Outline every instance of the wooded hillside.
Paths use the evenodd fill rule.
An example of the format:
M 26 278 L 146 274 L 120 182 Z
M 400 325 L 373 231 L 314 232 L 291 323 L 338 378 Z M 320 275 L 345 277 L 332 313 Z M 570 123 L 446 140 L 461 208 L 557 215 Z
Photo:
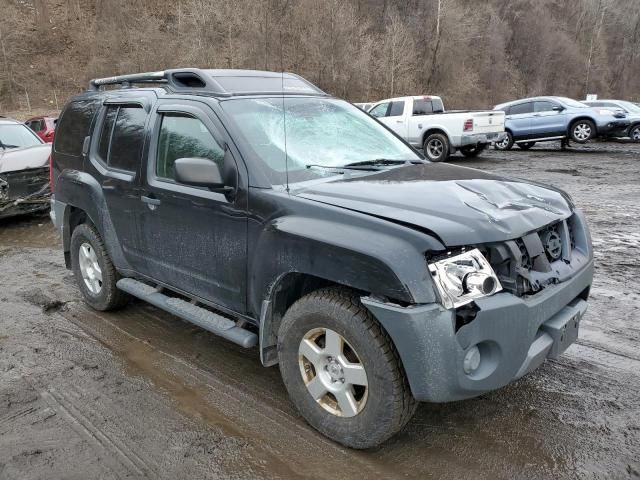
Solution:
M 61 108 L 68 96 L 85 88 L 89 78 L 184 66 L 285 70 L 299 73 L 329 92 L 352 101 L 364 101 L 405 94 L 440 94 L 450 108 L 486 107 L 509 99 L 537 94 L 556 94 L 582 98 L 586 94 L 640 100 L 640 0 L 201 0 L 0 0 L 0 111 Z

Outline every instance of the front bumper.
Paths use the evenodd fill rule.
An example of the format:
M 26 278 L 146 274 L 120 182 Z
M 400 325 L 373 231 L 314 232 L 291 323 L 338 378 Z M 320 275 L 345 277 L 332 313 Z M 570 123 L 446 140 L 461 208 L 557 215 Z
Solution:
M 405 307 L 379 302 L 370 298 L 363 298 L 362 302 L 382 324 L 392 338 L 402 360 L 413 395 L 418 401 L 443 402 L 467 399 L 504 386 L 541 365 L 546 358 L 556 358 L 577 338 L 579 321 L 587 306 L 585 299 L 593 277 L 593 260 L 584 268 L 566 282 L 547 287 L 539 293 L 525 299 L 505 292 L 476 300 L 478 311 L 474 320 L 455 331 L 455 312 L 444 308 L 438 304 Z M 481 351 L 480 367 L 471 374 L 466 374 L 463 368 L 465 354 L 476 344 Z
M 489 144 L 495 142 L 499 142 L 503 140 L 507 136 L 506 132 L 496 132 L 492 133 L 476 133 L 464 134 L 460 136 L 456 146 L 457 147 L 474 146 L 480 144 Z
M 630 125 L 630 120 L 613 120 L 606 122 L 597 125 L 598 133 L 599 135 L 610 136 L 618 136 L 623 137 L 627 135 L 627 131 Z

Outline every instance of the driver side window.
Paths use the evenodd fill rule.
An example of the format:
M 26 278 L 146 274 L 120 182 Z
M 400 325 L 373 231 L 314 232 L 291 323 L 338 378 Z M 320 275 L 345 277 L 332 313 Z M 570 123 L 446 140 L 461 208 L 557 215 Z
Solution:
M 386 102 L 378 105 L 369 111 L 369 114 L 373 116 L 378 118 L 387 116 L 387 111 L 390 103 Z
M 217 163 L 222 170 L 224 155 L 224 150 L 218 143 L 201 120 L 187 115 L 173 114 L 162 114 L 155 169 L 157 177 L 168 180 L 175 181 L 175 161 L 179 158 L 188 158 L 192 157 L 209 159 Z

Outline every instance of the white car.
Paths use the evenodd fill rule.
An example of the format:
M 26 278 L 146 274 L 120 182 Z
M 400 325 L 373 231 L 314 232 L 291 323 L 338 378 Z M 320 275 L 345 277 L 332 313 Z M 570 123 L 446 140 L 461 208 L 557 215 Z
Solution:
M 467 157 L 475 157 L 491 143 L 500 141 L 505 137 L 504 120 L 504 112 L 490 110 L 486 111 L 445 111 L 441 98 L 436 96 L 410 96 L 381 100 L 368 110 L 369 114 L 375 117 L 415 147 L 423 149 L 427 158 L 433 161 L 446 160 L 448 156 L 458 150 Z
M 370 103 L 354 103 L 354 105 L 361 109 L 365 111 L 368 111 L 374 103 Z

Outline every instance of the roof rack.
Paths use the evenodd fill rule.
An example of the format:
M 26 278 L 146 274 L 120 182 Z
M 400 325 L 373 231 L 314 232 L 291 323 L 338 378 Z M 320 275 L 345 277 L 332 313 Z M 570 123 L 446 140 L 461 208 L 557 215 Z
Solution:
M 162 84 L 172 91 L 183 93 L 204 93 L 226 97 L 237 95 L 283 94 L 292 95 L 328 95 L 311 83 L 296 74 L 249 70 L 236 70 L 185 68 L 152 72 L 131 74 L 92 79 L 89 83 L 88 90 L 95 91 L 106 85 L 119 85 L 123 88 L 127 88 L 134 84 Z

